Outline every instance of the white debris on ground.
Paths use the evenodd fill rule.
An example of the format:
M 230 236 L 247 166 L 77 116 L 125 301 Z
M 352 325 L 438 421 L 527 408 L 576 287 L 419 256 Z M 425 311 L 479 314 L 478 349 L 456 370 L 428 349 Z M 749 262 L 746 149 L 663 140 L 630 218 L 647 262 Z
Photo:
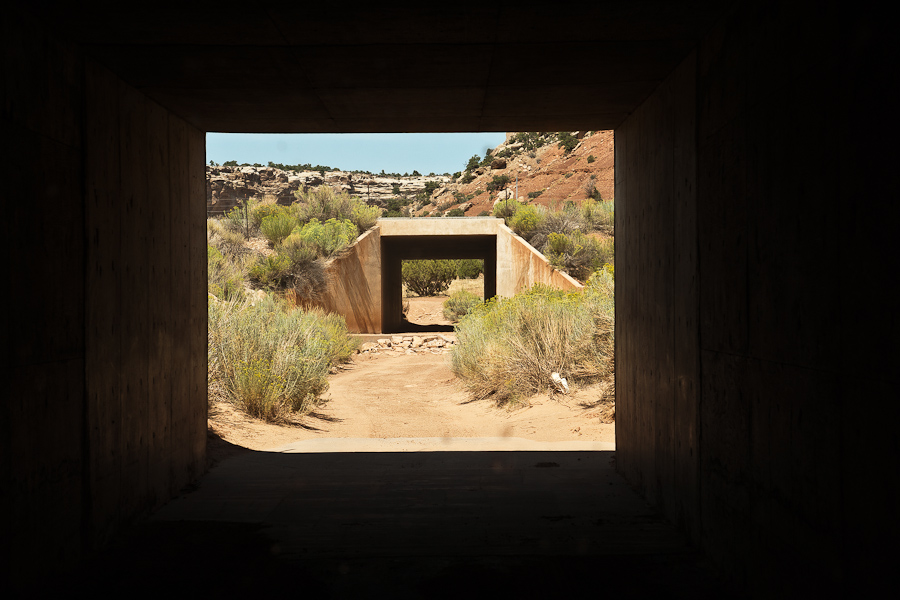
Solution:
M 440 355 L 457 343 L 452 336 L 440 334 L 423 334 L 421 335 L 395 335 L 363 343 L 359 348 L 357 352 L 361 354 L 385 354 L 398 356 L 405 354 L 430 353 Z

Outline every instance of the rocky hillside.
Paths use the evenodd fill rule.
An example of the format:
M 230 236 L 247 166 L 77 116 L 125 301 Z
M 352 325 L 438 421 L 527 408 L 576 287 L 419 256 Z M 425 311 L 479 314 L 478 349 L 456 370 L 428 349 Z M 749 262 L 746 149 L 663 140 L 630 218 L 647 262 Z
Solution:
M 493 150 L 491 163 L 476 167 L 454 179 L 443 176 L 387 177 L 341 171 L 283 171 L 273 167 L 207 166 L 207 209 L 209 215 L 222 214 L 244 199 L 274 197 L 280 205 L 292 202 L 296 191 L 327 185 L 357 196 L 370 204 L 385 207 L 389 199 L 400 196 L 409 200 L 403 214 L 418 216 L 441 216 L 458 207 L 467 217 L 491 212 L 497 202 L 517 196 L 522 201 L 548 206 L 561 205 L 570 200 L 578 203 L 592 194 L 608 201 L 614 196 L 614 131 L 574 132 L 577 144 L 567 153 L 551 136 L 542 140 L 543 146 L 528 149 L 510 133 L 505 142 Z M 506 175 L 510 182 L 500 189 L 491 189 L 494 178 Z M 429 197 L 422 196 L 426 188 L 436 188 Z M 459 166 L 465 167 L 462 157 Z
M 547 206 L 562 205 L 569 200 L 579 203 L 593 193 L 604 200 L 612 200 L 614 196 L 614 131 L 574 132 L 578 144 L 568 153 L 554 141 L 533 150 L 525 150 L 521 145 L 512 142 L 513 134 L 507 134 L 507 141 L 493 150 L 492 155 L 511 154 L 507 157 L 494 159 L 489 166 L 481 166 L 470 171 L 474 178 L 469 183 L 450 183 L 436 190 L 431 198 L 432 203 L 415 211 L 419 215 L 439 216 L 454 208 L 461 208 L 467 216 L 476 216 L 486 211 L 490 213 L 497 202 L 516 197 L 518 179 L 518 197 L 520 201 Z M 493 179 L 505 175 L 510 179 L 504 189 L 489 191 Z

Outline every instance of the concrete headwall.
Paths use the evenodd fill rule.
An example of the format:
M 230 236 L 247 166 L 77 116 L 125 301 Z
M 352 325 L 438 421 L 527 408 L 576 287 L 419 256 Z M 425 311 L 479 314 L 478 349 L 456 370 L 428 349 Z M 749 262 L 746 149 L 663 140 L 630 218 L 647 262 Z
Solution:
M 379 333 L 382 329 L 382 285 L 381 262 L 381 241 L 380 228 L 376 226 L 363 234 L 344 254 L 331 260 L 327 266 L 327 290 L 322 301 L 322 309 L 344 316 L 349 330 L 356 333 Z
M 4 57 L 0 128 L 7 153 L 0 165 L 6 185 L 2 240 L 8 271 L 2 279 L 3 297 L 14 302 L 2 319 L 4 393 L 0 413 L 0 500 L 3 582 L 38 576 L 43 570 L 63 567 L 108 538 L 119 526 L 167 500 L 201 473 L 205 466 L 206 418 L 205 350 L 206 334 L 204 220 L 204 135 L 88 59 L 77 50 L 47 36 L 41 26 L 14 15 L 2 22 Z
M 396 328 L 399 315 L 384 314 L 385 298 L 389 299 L 389 309 L 399 311 L 399 285 L 398 264 L 384 264 L 398 259 L 396 247 L 386 257 L 382 249 L 382 239 L 401 241 L 408 254 L 439 257 L 468 255 L 477 244 L 480 248 L 486 240 L 490 242 L 485 264 L 487 271 L 496 262 L 496 281 L 491 273 L 485 273 L 485 289 L 495 289 L 498 296 L 510 297 L 540 282 L 561 289 L 582 289 L 583 285 L 566 274 L 555 270 L 546 258 L 496 218 L 418 218 L 414 219 L 380 219 L 377 226 L 363 235 L 341 256 L 329 262 L 327 267 L 328 287 L 320 305 L 323 309 L 345 316 L 349 330 L 358 333 L 378 333 Z M 385 294 L 384 285 L 398 287 L 395 294 Z M 441 240 L 451 244 L 432 244 L 429 240 Z M 453 252 L 458 247 L 458 255 Z
M 510 297 L 539 283 L 565 290 L 579 290 L 583 288 L 582 284 L 567 274 L 556 270 L 542 254 L 517 235 L 501 221 L 497 226 L 497 294 L 502 297 Z

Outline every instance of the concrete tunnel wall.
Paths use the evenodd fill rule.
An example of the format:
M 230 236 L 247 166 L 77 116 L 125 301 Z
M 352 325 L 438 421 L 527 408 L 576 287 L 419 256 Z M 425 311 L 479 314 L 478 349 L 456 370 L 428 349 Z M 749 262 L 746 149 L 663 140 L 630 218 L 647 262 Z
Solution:
M 4 392 L 0 414 L 2 581 L 27 579 L 72 563 L 149 509 L 162 504 L 204 472 L 206 433 L 206 334 L 204 220 L 204 134 L 162 108 L 71 47 L 50 38 L 26 20 L 3 19 L 4 80 L 0 129 L 6 151 L 0 165 L 6 185 L 2 238 L 7 262 L 2 294 L 15 304 L 2 318 Z
M 579 290 L 583 287 L 577 280 L 553 268 L 547 259 L 511 230 L 498 218 L 418 218 L 414 219 L 381 219 L 375 227 L 364 234 L 340 256 L 330 261 L 327 266 L 327 289 L 318 307 L 344 316 L 350 331 L 358 333 L 400 332 L 401 285 L 399 268 L 402 260 L 420 258 L 479 258 L 485 260 L 485 296 L 510 297 L 539 283 L 563 289 Z
M 898 376 L 898 255 L 893 246 L 897 216 L 896 154 L 885 141 L 896 137 L 894 48 L 882 20 L 857 6 L 842 15 L 823 8 L 741 3 L 617 129 L 617 467 L 721 566 L 739 580 L 770 589 L 781 578 L 862 589 L 893 571 L 884 551 L 897 538 Z M 202 472 L 205 437 L 203 229 L 203 133 L 29 20 L 2 19 L 4 59 L 0 132 L 8 150 L 2 163 L 6 213 L 0 223 L 8 270 L 1 289 L 14 304 L 2 322 L 4 391 L 0 417 L 0 470 L 4 577 L 23 581 L 77 559 L 131 520 L 168 499 Z
M 841 584 L 864 587 L 892 568 L 881 551 L 896 540 L 898 383 L 897 378 L 897 253 L 887 248 L 897 216 L 888 160 L 871 137 L 889 121 L 886 101 L 857 69 L 864 55 L 875 74 L 884 55 L 869 54 L 873 38 L 849 40 L 842 32 L 861 30 L 827 13 L 782 9 L 778 18 L 755 6 L 742 5 L 704 39 L 701 44 L 616 131 L 617 467 L 735 579 L 758 593 L 835 592 Z M 794 37 L 800 22 L 808 35 L 800 45 Z

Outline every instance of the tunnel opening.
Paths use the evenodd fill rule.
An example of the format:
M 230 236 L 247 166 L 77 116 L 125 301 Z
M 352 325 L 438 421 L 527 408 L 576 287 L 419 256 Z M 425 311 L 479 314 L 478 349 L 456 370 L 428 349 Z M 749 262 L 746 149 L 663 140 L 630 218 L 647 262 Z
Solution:
M 374 448 L 368 441 L 424 438 L 445 440 L 440 443 L 427 442 L 427 449 L 450 449 L 447 440 L 492 439 L 481 446 L 466 443 L 471 450 L 477 447 L 485 450 L 534 448 L 533 443 L 546 443 L 545 449 L 575 449 L 612 450 L 615 444 L 615 425 L 606 409 L 597 431 L 589 432 L 582 422 L 544 437 L 542 427 L 550 422 L 545 415 L 526 424 L 524 418 L 514 424 L 498 423 L 489 428 L 451 426 L 440 418 L 427 417 L 437 426 L 423 429 L 406 422 L 396 408 L 409 405 L 412 398 L 432 403 L 434 394 L 468 405 L 473 402 L 462 384 L 454 391 L 446 384 L 456 376 L 447 369 L 455 336 L 453 326 L 410 321 L 404 313 L 403 262 L 426 260 L 475 260 L 482 261 L 481 298 L 511 297 L 539 282 L 554 287 L 580 289 L 580 283 L 552 267 L 542 252 L 507 226 L 502 218 L 481 216 L 476 217 L 383 217 L 356 241 L 349 256 L 329 271 L 329 281 L 342 283 L 332 286 L 327 310 L 345 316 L 352 332 L 361 336 L 363 347 L 409 333 L 409 339 L 385 342 L 397 356 L 397 364 L 370 372 L 366 381 L 350 387 L 337 385 L 337 380 L 349 377 L 342 367 L 328 377 L 333 382 L 323 405 L 312 411 L 301 427 L 313 435 L 303 436 L 303 442 L 316 438 L 324 443 L 319 446 L 343 452 Z M 578 208 L 572 197 L 594 197 L 576 177 L 561 177 L 560 185 L 545 193 L 529 192 L 526 181 L 514 187 L 506 195 L 505 210 L 512 204 L 532 205 L 558 211 L 564 206 Z M 332 410 L 333 399 L 342 395 L 365 399 L 358 408 L 368 411 L 387 404 L 386 421 L 391 421 L 391 428 L 375 423 L 348 433 L 336 425 L 345 417 Z M 536 399 L 537 405 L 585 411 L 588 403 L 592 418 L 598 416 L 599 403 L 587 402 L 591 386 L 573 386 L 582 395 L 565 396 L 566 390 L 551 385 Z M 412 372 L 398 366 L 401 360 L 410 360 L 410 347 L 419 349 L 415 334 L 447 333 L 439 362 L 417 365 Z M 348 436 L 367 441 L 339 447 L 330 442 Z M 275 436 L 268 449 L 283 448 L 286 438 Z M 596 148 L 583 152 L 583 162 L 591 164 Z M 481 407 L 493 405 L 491 399 L 479 398 Z M 264 449 L 257 438 L 247 448 Z M 596 132 L 607 135 L 610 157 L 612 132 Z M 573 168 L 567 175 L 588 176 Z M 233 413 L 226 415 L 234 421 L 244 421 Z M 440 340 L 424 339 L 424 346 Z M 337 183 L 327 180 L 322 183 L 334 187 Z M 561 158 L 566 155 L 551 144 Z M 398 450 L 411 448 L 400 444 Z
M 483 260 L 477 259 L 461 259 L 429 260 L 402 260 L 403 292 L 402 326 L 406 331 L 439 332 L 451 332 L 461 316 L 470 310 L 469 302 L 481 302 L 485 301 L 484 286 Z
M 495 235 L 452 236 L 399 236 L 383 237 L 381 241 L 382 263 L 382 327 L 384 333 L 400 333 L 418 331 L 453 331 L 452 325 L 434 326 L 410 322 L 404 312 L 403 283 L 402 271 L 404 262 L 427 260 L 448 260 L 471 259 L 482 260 L 484 267 L 484 276 L 482 286 L 483 298 L 495 297 L 497 293 L 497 256 Z

